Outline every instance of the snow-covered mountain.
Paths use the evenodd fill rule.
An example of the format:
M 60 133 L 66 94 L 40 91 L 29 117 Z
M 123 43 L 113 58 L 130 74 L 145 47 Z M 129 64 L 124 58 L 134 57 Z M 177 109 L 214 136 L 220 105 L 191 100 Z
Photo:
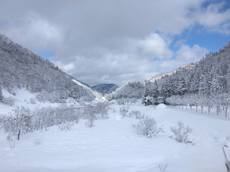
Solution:
M 113 83 L 109 84 L 100 84 L 92 86 L 92 89 L 98 92 L 104 94 L 102 95 L 112 93 L 114 91 L 119 87 L 115 84 L 111 84 Z
M 24 48 L 18 44 L 12 41 L 5 36 L 0 34 L 0 88 L 5 89 L 14 94 L 14 90 L 21 88 L 25 89 L 33 93 L 39 93 L 38 96 L 41 100 L 48 100 L 52 101 L 57 102 L 70 98 L 77 100 L 82 99 L 92 100 L 96 97 L 94 91 L 90 88 L 78 81 L 71 76 L 62 71 L 56 66 L 47 60 L 43 59 L 29 50 Z
M 188 65 L 181 67 L 176 70 L 172 72 L 153 77 L 145 82 L 145 102 L 148 104 L 155 104 L 165 102 L 167 98 L 174 96 L 196 95 L 200 97 L 194 98 L 194 97 L 189 100 L 186 97 L 186 102 L 180 102 L 183 103 L 191 104 L 189 103 L 196 104 L 196 99 L 202 102 L 210 103 L 215 100 L 215 104 L 217 103 L 217 99 L 224 101 L 221 103 L 228 101 L 228 96 L 230 92 L 230 43 L 218 52 L 208 54 L 201 60 L 197 63 Z

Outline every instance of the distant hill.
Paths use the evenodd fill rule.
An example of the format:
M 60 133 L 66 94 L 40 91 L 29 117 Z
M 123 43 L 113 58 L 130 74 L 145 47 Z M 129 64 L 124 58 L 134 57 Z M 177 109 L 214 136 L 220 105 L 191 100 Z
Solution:
M 50 62 L 43 59 L 29 50 L 12 41 L 4 35 L 0 34 L 0 87 L 8 90 L 12 92 L 17 88 L 25 88 L 30 91 L 35 93 L 39 93 L 41 99 L 53 101 L 59 101 L 64 100 L 68 98 L 73 98 L 77 100 L 81 99 L 94 100 L 95 96 L 94 92 L 88 87 L 78 81 L 73 77 L 67 74 L 61 70 L 56 66 Z
M 91 88 L 96 91 L 104 95 L 107 94 L 111 93 L 117 89 L 119 87 L 115 84 L 100 84 L 96 85 L 91 87 Z
M 145 89 L 144 84 L 144 83 L 137 81 L 133 82 L 129 82 L 120 87 L 115 91 L 108 96 L 109 99 L 114 99 L 129 98 L 127 99 L 131 98 L 138 99 L 143 98 Z

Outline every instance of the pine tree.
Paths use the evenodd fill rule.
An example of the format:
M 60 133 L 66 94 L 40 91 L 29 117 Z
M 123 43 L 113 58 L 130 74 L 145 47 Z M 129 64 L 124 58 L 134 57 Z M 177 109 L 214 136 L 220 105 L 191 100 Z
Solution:
M 207 80 L 207 77 L 205 75 L 201 75 L 199 83 L 199 95 L 204 96 L 210 95 L 209 94 L 209 84 Z

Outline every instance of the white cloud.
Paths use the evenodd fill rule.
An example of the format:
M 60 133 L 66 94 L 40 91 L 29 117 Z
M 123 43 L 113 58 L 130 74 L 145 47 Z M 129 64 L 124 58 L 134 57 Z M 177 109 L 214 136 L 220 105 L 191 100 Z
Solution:
M 73 69 L 74 69 L 74 63 L 63 64 L 61 61 L 54 61 L 52 62 L 56 65 L 62 70 L 68 73 L 69 74 L 71 74 Z
M 187 46 L 189 45 L 182 44 L 178 51 L 176 51 L 174 55 L 175 57 L 175 58 L 170 60 L 166 60 L 161 63 L 161 67 L 166 68 L 168 70 L 172 69 L 171 70 L 189 63 L 197 62 L 208 53 L 208 50 L 204 48 L 199 46 L 200 45 Z
M 1 0 L 0 13 L 0 31 L 7 35 L 24 46 L 38 52 L 51 52 L 54 56 L 53 60 L 64 70 L 83 81 L 92 84 L 103 82 L 113 82 L 120 83 L 126 80 L 137 80 L 156 73 L 169 71 L 181 65 L 199 60 L 207 50 L 197 45 L 189 46 L 182 44 L 178 51 L 170 49 L 174 38 L 190 27 L 197 24 L 204 26 L 206 29 L 225 33 L 229 33 L 230 24 L 229 19 L 229 9 L 222 10 L 223 4 L 219 3 L 212 3 L 207 7 L 202 6 L 202 3 L 207 0 L 164 0 L 157 1 L 151 0 L 124 0 L 70 1 L 64 1 L 48 0 L 52 7 L 47 8 L 47 1 L 43 0 L 36 1 L 26 0 L 22 2 L 13 0 L 2 1 Z M 16 9 L 9 13 L 9 9 Z
M 138 80 L 144 80 L 156 74 L 161 72 L 165 72 L 173 70 L 182 65 L 198 61 L 208 52 L 208 50 L 197 45 L 189 46 L 185 44 L 181 44 L 178 50 L 174 52 L 170 50 L 170 40 L 166 39 L 159 34 L 154 33 L 145 39 L 137 40 L 133 41 L 132 48 L 129 48 L 130 44 L 125 45 L 123 49 L 130 49 L 122 53 L 116 52 L 100 51 L 100 53 L 92 56 L 80 56 L 68 57 L 69 61 L 65 61 L 65 63 L 59 60 L 55 61 L 55 64 L 65 71 L 73 75 L 79 79 L 93 86 L 96 83 L 111 83 L 111 82 L 119 84 L 127 81 Z M 140 48 L 145 48 L 145 53 L 139 51 Z M 64 59 L 60 57 L 56 59 Z M 148 52 L 146 55 L 146 51 Z
M 3 30 L 3 32 L 15 41 L 21 44 L 26 47 L 29 47 L 34 50 L 39 51 L 43 51 L 52 49 L 59 44 L 60 44 L 63 38 L 63 34 L 60 28 L 54 24 L 41 17 L 37 15 L 33 14 L 30 13 L 21 23 L 15 23 L 10 27 Z
M 176 53 L 176 60 L 179 60 L 184 61 L 188 63 L 193 62 L 195 62 L 199 60 L 203 57 L 204 57 L 204 55 L 208 53 L 208 50 L 199 46 L 200 45 L 194 45 L 190 47 L 191 46 L 186 45 L 182 45 L 178 51 Z
M 202 8 L 197 12 L 194 15 L 195 21 L 197 22 L 208 29 L 220 32 L 227 34 L 230 34 L 230 9 L 223 10 L 225 3 L 221 2 L 219 3 L 211 4 L 206 8 Z
M 168 46 L 168 45 L 167 41 L 162 38 L 158 33 L 154 33 L 145 39 L 139 42 L 140 46 L 146 53 L 150 53 L 153 57 L 162 59 L 169 58 L 172 56 L 172 53 Z
M 141 58 L 135 55 L 131 54 L 113 54 L 109 53 L 101 56 L 96 56 L 97 60 L 96 61 L 94 56 L 94 58 L 87 58 L 80 56 L 78 56 L 74 57 L 72 61 L 74 66 L 76 70 L 73 71 L 75 76 L 79 79 L 83 81 L 85 81 L 89 84 L 94 85 L 92 84 L 98 83 L 109 82 L 107 83 L 113 82 L 118 84 L 124 82 L 128 80 L 142 80 L 144 79 L 146 75 L 153 75 L 152 67 L 153 61 L 149 59 L 145 58 Z

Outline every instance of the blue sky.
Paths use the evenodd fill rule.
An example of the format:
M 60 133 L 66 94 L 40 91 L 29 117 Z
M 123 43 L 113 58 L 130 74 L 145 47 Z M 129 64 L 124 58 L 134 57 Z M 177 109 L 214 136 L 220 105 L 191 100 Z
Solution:
M 217 32 L 211 31 L 204 28 L 200 26 L 196 26 L 186 30 L 186 31 L 180 34 L 175 37 L 174 42 L 175 43 L 182 40 L 185 44 L 192 46 L 192 45 L 196 44 L 207 49 L 207 50 L 211 52 L 215 52 L 224 47 L 229 41 L 230 43 L 230 35 L 228 34 Z M 172 44 L 172 48 L 175 50 L 176 50 L 180 47 L 176 45 L 173 46 Z
M 0 0 L 1 4 L 0 9 L 0 32 L 6 35 L 23 46 L 30 49 L 44 58 L 50 60 L 66 72 L 80 80 L 91 85 L 99 83 L 114 83 L 121 84 L 128 81 L 148 79 L 154 75 L 175 70 L 177 67 L 198 61 L 209 52 L 214 52 L 226 45 L 230 40 L 230 0 L 161 0 L 157 1 L 149 0 L 120 0 L 74 1 L 48 0 L 52 6 L 47 6 L 47 0 L 41 0 L 37 1 L 29 0 L 23 0 L 23 2 L 12 0 Z

